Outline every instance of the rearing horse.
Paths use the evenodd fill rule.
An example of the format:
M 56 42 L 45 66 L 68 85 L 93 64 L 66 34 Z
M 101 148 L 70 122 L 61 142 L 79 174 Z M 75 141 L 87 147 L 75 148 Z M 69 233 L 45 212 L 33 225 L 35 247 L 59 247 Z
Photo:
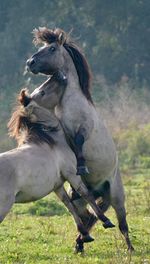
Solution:
M 123 187 L 118 166 L 118 160 L 114 143 L 110 134 L 109 133 L 102 120 L 98 115 L 91 97 L 90 88 L 90 70 L 87 62 L 83 54 L 75 44 L 70 40 L 68 35 L 61 29 L 50 30 L 46 28 L 40 28 L 34 31 L 34 42 L 37 44 L 41 43 L 45 45 L 27 61 L 27 66 L 30 71 L 35 74 L 42 73 L 47 75 L 51 75 L 55 72 L 60 69 L 67 75 L 68 84 L 60 101 L 56 109 L 56 113 L 62 124 L 66 133 L 72 138 L 76 146 L 77 152 L 80 155 L 76 157 L 83 161 L 84 157 L 90 173 L 82 176 L 82 178 L 88 187 L 95 193 L 97 197 L 102 197 L 103 202 L 99 204 L 100 208 L 105 212 L 111 204 L 114 209 L 118 219 L 120 230 L 124 236 L 129 250 L 133 250 L 133 248 L 129 238 L 127 221 L 126 220 L 126 212 L 124 204 L 125 200 Z M 81 197 L 80 199 L 74 202 L 79 212 L 81 218 L 88 230 L 92 227 L 96 220 L 95 216 L 86 208 L 86 204 Z M 76 248 L 78 252 L 83 250 L 83 243 L 78 236 Z M 52 95 L 50 89 L 45 96 L 47 96 L 45 107 L 50 108 L 48 97 Z M 83 157 L 81 149 L 83 146 Z

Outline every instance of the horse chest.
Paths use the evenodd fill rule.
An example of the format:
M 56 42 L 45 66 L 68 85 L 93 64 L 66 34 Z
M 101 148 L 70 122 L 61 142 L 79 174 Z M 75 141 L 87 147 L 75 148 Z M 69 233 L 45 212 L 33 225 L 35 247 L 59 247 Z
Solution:
M 45 149 L 43 151 L 41 145 L 40 148 L 34 148 L 34 147 L 29 150 L 24 150 L 19 153 L 18 162 L 16 169 L 17 175 L 17 190 L 18 190 L 16 198 L 16 202 L 23 202 L 36 200 L 50 193 L 51 192 L 55 189 L 57 185 L 61 185 L 63 183 L 62 182 L 55 157 L 51 152 L 46 152 Z

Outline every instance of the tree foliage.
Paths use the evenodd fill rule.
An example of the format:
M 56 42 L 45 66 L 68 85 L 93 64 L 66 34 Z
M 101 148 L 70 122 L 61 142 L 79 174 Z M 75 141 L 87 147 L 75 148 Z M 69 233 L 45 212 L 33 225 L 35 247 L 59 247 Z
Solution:
M 147 0 L 115 0 L 110 1 L 94 0 L 92 1 L 88 0 L 84 1 L 78 0 L 46 0 L 42 1 L 38 0 L 29 0 L 23 1 L 17 0 L 7 1 L 0 0 L 0 37 L 1 41 L 0 56 L 0 81 L 1 85 L 0 89 L 19 86 L 20 83 L 24 83 L 26 77 L 23 77 L 23 73 L 26 59 L 30 56 L 35 49 L 32 44 L 32 37 L 31 33 L 34 28 L 40 26 L 46 26 L 51 28 L 60 27 L 69 32 L 73 28 L 72 35 L 80 44 L 83 48 L 95 74 L 104 75 L 107 80 L 113 82 L 119 82 L 123 74 L 137 82 L 150 84 L 150 2 Z

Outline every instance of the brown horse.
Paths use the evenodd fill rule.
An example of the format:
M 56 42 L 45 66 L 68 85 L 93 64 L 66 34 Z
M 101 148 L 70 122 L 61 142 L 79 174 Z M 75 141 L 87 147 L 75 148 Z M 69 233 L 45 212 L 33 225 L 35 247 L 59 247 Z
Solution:
M 82 178 L 88 187 L 98 196 L 102 196 L 103 202 L 98 205 L 105 212 L 111 204 L 115 210 L 118 220 L 120 230 L 124 236 L 129 250 L 133 249 L 132 245 L 129 238 L 127 221 L 126 220 L 126 212 L 124 204 L 125 200 L 123 187 L 118 165 L 118 160 L 114 143 L 111 136 L 103 123 L 102 119 L 98 115 L 93 103 L 90 90 L 90 70 L 87 62 L 83 54 L 77 46 L 72 42 L 67 34 L 61 29 L 50 30 L 46 28 L 40 28 L 34 31 L 34 39 L 35 43 L 41 43 L 45 45 L 27 61 L 27 66 L 30 71 L 36 74 L 41 73 L 49 75 L 60 69 L 67 75 L 68 84 L 62 97 L 56 109 L 56 113 L 61 122 L 66 133 L 72 140 L 75 146 L 75 150 L 79 166 L 85 166 L 84 157 L 90 173 L 82 176 Z M 81 197 L 81 199 L 74 202 L 85 225 L 89 230 L 96 220 L 93 214 L 86 209 L 86 204 Z M 77 251 L 83 251 L 83 244 L 79 236 L 77 240 Z M 51 90 L 49 89 L 46 93 L 47 99 L 44 107 L 50 107 L 50 103 L 47 102 L 51 95 Z

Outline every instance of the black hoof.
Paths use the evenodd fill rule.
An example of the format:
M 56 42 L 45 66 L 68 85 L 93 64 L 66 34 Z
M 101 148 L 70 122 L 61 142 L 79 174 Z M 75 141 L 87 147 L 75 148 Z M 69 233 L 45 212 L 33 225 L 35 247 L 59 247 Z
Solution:
M 105 229 L 110 228 L 112 228 L 116 226 L 110 222 L 112 221 L 108 220 L 103 224 L 103 226 Z
M 131 252 L 131 253 L 135 251 L 134 247 L 132 245 L 128 247 L 128 251 Z
M 83 253 L 84 251 L 84 246 L 83 242 L 79 242 L 81 243 L 77 243 L 75 247 L 75 253 Z
M 89 243 L 94 241 L 94 238 L 89 235 L 84 236 L 82 237 L 82 241 L 85 243 Z
M 87 167 L 85 166 L 78 166 L 77 169 L 77 175 L 79 175 L 84 176 L 89 175 L 89 171 Z

